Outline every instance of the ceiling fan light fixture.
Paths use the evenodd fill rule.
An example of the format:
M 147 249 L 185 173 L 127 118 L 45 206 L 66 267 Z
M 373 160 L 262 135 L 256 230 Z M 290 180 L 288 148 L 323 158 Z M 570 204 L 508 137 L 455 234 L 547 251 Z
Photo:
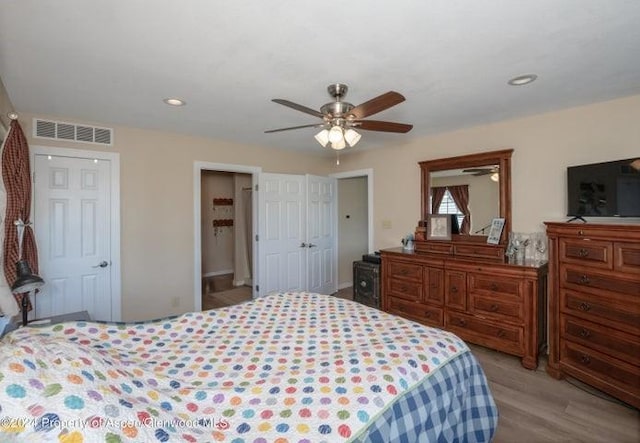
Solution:
M 350 148 L 354 146 L 358 143 L 361 138 L 361 134 L 358 133 L 358 132 L 351 128 L 350 128 L 345 131 L 344 136 L 345 141 L 349 144 Z
M 333 144 L 340 141 L 344 142 L 344 137 L 342 128 L 339 126 L 333 126 L 329 131 L 328 135 L 329 141 Z
M 323 129 L 315 135 L 315 138 L 318 142 L 320 144 L 324 147 L 328 146 L 329 140 L 329 130 L 325 129 Z
M 341 138 L 341 139 L 335 142 L 332 142 L 331 145 L 332 149 L 337 150 L 341 150 L 345 148 L 346 146 L 346 144 L 344 138 Z

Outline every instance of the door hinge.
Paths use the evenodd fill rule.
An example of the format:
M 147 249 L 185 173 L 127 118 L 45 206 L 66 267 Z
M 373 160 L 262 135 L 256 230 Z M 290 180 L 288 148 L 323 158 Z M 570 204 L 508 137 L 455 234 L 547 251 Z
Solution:
M 258 294 L 259 292 L 259 285 L 256 285 L 255 288 L 255 290 Z
M 259 241 L 259 236 L 257 233 L 255 236 L 255 241 Z
M 255 186 L 255 191 L 258 191 L 259 187 L 259 186 L 257 183 Z

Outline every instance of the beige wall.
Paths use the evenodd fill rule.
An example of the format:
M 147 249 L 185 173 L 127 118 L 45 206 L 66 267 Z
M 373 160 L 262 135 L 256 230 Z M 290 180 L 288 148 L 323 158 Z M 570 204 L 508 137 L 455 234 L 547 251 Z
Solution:
M 193 308 L 193 162 L 200 161 L 259 166 L 266 172 L 323 174 L 372 168 L 374 172 L 374 249 L 398 246 L 400 238 L 413 231 L 419 218 L 420 200 L 418 161 L 513 147 L 513 230 L 529 232 L 543 229 L 542 221 L 552 219 L 565 219 L 565 173 L 568 165 L 627 158 L 638 155 L 640 144 L 640 95 L 623 99 L 451 132 L 408 142 L 399 134 L 398 145 L 371 151 L 357 151 L 341 156 L 341 165 L 336 167 L 332 159 L 319 161 L 315 155 L 236 144 L 176 134 L 115 126 L 115 145 L 109 149 L 76 143 L 62 143 L 30 138 L 32 115 L 22 114 L 20 119 L 31 144 L 117 151 L 121 156 L 122 288 L 123 319 L 142 320 L 188 311 Z M 172 307 L 172 297 L 180 297 L 179 307 Z M 391 228 L 382 229 L 382 221 L 391 221 Z M 76 121 L 60 117 L 62 121 Z
M 265 172 L 326 175 L 331 164 L 330 160 L 320 161 L 313 155 L 253 146 L 248 146 L 178 134 L 93 123 L 99 126 L 114 127 L 114 146 L 110 148 L 79 143 L 51 141 L 31 138 L 33 115 L 22 113 L 20 119 L 31 146 L 55 146 L 91 150 L 120 152 L 121 214 L 122 316 L 124 320 L 138 320 L 155 318 L 193 310 L 194 241 L 193 222 L 193 173 L 194 161 L 199 161 L 262 167 Z M 93 124 L 69 118 L 38 115 L 38 117 L 77 123 Z M 171 300 L 179 296 L 179 306 L 173 308 Z
M 403 143 L 400 135 L 398 145 L 373 151 L 355 152 L 341 157 L 340 171 L 374 168 L 374 245 L 375 249 L 398 246 L 398 239 L 415 228 L 420 215 L 420 188 L 419 161 L 508 148 L 514 148 L 512 163 L 512 205 L 513 231 L 530 232 L 542 230 L 544 220 L 566 220 L 566 166 L 627 158 L 640 155 L 640 95 L 621 99 L 451 132 Z M 391 221 L 391 229 L 381 229 L 384 220 Z

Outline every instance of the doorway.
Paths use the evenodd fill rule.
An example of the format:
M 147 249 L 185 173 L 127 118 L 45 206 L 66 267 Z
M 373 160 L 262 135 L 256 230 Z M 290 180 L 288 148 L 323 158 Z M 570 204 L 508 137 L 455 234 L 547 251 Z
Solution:
M 206 170 L 201 172 L 201 208 L 202 310 L 208 310 L 240 303 L 252 299 L 252 237 L 251 233 L 252 207 L 252 196 L 251 175 L 246 173 Z
M 255 188 L 261 168 L 238 165 L 201 162 L 194 162 L 194 310 L 198 311 L 222 307 L 255 298 L 255 283 L 258 271 L 255 267 L 256 247 L 255 238 L 257 222 Z
M 362 260 L 362 255 L 373 252 L 373 169 L 365 169 L 346 172 L 332 175 L 337 178 L 338 210 L 338 288 L 342 297 L 351 298 L 353 282 L 353 262 Z

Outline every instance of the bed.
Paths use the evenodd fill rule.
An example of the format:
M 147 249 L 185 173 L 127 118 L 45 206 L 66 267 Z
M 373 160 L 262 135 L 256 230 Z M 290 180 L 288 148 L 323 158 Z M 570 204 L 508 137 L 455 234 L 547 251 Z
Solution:
M 123 442 L 225 441 L 234 443 L 389 442 L 491 441 L 497 424 L 497 410 L 482 370 L 464 342 L 452 333 L 424 326 L 344 299 L 311 293 L 279 293 L 239 305 L 148 322 L 124 323 L 70 322 L 56 325 L 22 328 L 9 334 L 0 341 L 0 441 Z

